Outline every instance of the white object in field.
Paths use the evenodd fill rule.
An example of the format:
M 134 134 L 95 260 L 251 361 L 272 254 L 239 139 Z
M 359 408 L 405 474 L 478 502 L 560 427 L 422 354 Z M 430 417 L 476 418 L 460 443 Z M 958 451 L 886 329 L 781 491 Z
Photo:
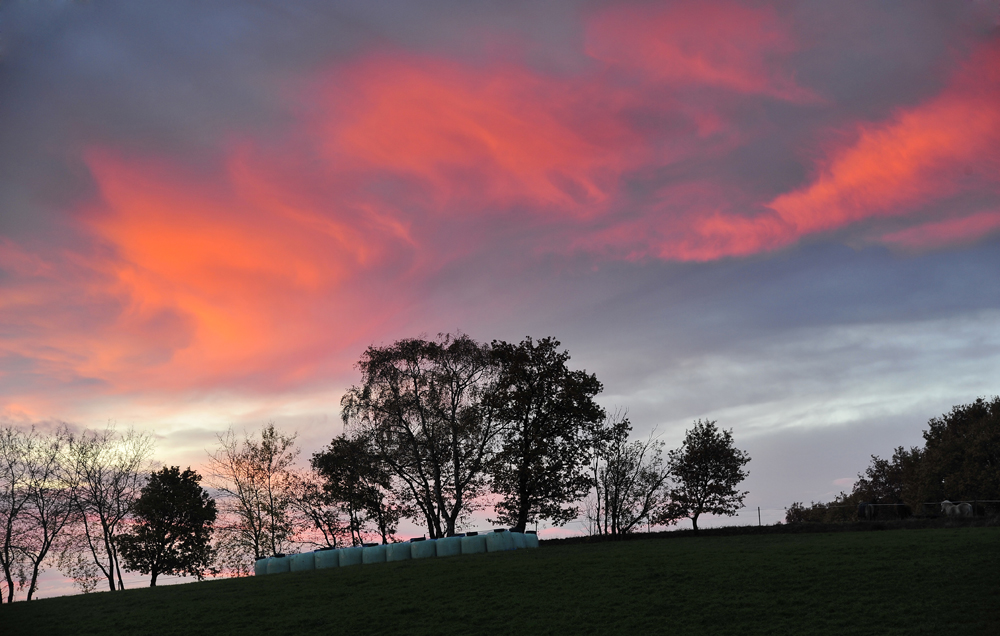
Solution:
M 531 548 L 539 548 L 539 540 L 537 534 L 534 532 L 529 532 L 525 534 L 526 547 Z
M 487 552 L 487 535 L 474 535 L 472 536 L 466 536 L 461 538 L 461 555 L 472 554 Z
M 520 532 L 508 532 L 513 540 L 515 549 L 523 549 L 527 547 L 526 542 L 525 535 Z
M 267 565 L 267 574 L 274 574 L 278 573 L 289 572 L 290 568 L 290 558 L 287 556 L 276 556 L 269 559 Z
M 436 540 L 430 539 L 410 543 L 411 553 L 411 558 L 416 559 L 434 557 L 436 556 Z
M 267 564 L 270 558 L 262 558 L 255 561 L 254 570 L 254 576 L 261 576 L 267 574 Z
M 339 564 L 342 567 L 352 565 L 363 564 L 363 552 L 364 548 L 360 545 L 355 547 L 346 548 L 338 550 Z
M 500 533 L 506 550 L 514 550 L 516 546 L 515 545 L 515 541 L 513 537 L 511 532 L 508 531 Z
M 374 546 L 366 546 L 363 548 L 362 559 L 363 564 L 381 563 L 386 561 L 387 545 L 376 545 Z
M 340 564 L 339 554 L 342 550 L 320 550 L 315 552 L 315 569 L 324 569 L 338 567 Z
M 494 531 L 486 535 L 487 541 L 487 552 L 497 552 L 507 550 L 503 536 L 507 533 L 503 532 L 498 532 Z
M 290 557 L 290 571 L 295 572 L 310 570 L 315 570 L 314 552 L 309 552 L 292 555 Z
M 385 546 L 386 550 L 386 561 L 398 561 L 411 559 L 411 544 L 407 543 L 393 543 Z
M 435 549 L 437 557 L 457 556 L 462 554 L 461 545 L 462 547 L 462 541 L 465 537 L 454 536 L 439 539 L 435 541 Z

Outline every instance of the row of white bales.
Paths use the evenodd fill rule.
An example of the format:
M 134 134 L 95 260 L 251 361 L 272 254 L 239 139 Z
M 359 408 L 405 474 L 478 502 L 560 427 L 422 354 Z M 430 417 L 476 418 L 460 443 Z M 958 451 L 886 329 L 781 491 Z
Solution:
M 375 544 L 337 549 L 326 549 L 291 555 L 283 555 L 260 559 L 255 562 L 255 575 L 272 574 L 385 562 L 434 557 L 442 557 L 511 550 L 523 548 L 536 548 L 540 545 L 537 535 L 533 532 L 523 533 L 498 530 L 487 534 L 470 533 L 438 539 L 413 539 L 406 543 Z

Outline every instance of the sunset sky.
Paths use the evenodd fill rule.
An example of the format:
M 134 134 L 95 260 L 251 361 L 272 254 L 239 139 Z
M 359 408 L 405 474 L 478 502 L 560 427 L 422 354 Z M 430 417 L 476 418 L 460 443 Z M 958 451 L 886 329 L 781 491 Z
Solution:
M 339 396 L 360 378 L 354 365 L 367 345 L 458 330 L 480 340 L 555 336 L 572 355 L 571 366 L 594 372 L 605 385 L 600 404 L 629 411 L 638 438 L 655 431 L 673 448 L 696 417 L 718 420 L 751 455 L 748 505 L 774 522 L 793 501 L 827 500 L 850 484 L 872 455 L 919 443 L 928 418 L 1000 389 L 1000 7 L 998 1 L 530 2 L 125 1 L 10 1 L 0 4 L 0 424 L 101 428 L 108 421 L 156 433 L 158 461 L 197 467 L 226 426 L 256 428 L 270 420 L 298 436 L 307 457 L 340 431 Z

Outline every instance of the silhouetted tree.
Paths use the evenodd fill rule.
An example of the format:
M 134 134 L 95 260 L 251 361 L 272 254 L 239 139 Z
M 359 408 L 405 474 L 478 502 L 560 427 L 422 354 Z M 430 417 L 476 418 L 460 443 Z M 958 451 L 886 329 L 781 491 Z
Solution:
M 401 491 L 425 523 L 432 538 L 452 535 L 460 519 L 472 509 L 475 499 L 485 492 L 487 462 L 495 448 L 503 427 L 484 398 L 495 382 L 496 369 L 487 348 L 465 335 L 440 335 L 436 341 L 413 339 L 401 340 L 388 347 L 368 347 L 358 364 L 362 374 L 362 384 L 348 390 L 341 402 L 344 421 L 350 431 L 371 441 L 376 452 L 402 484 Z
M 220 552 L 224 555 L 225 566 L 237 574 L 246 574 L 254 560 L 285 552 L 290 545 L 295 530 L 292 519 L 293 491 L 292 465 L 299 452 L 295 445 L 295 435 L 288 436 L 278 431 L 272 421 L 260 430 L 260 436 L 244 434 L 241 439 L 231 428 L 219 437 L 219 447 L 209 455 L 210 484 L 222 494 L 218 504 L 223 515 L 218 528 Z
M 569 505 L 587 495 L 592 482 L 587 472 L 590 456 L 592 431 L 605 418 L 604 410 L 592 400 L 603 388 L 595 375 L 567 369 L 568 352 L 559 350 L 560 343 L 552 338 L 543 338 L 536 343 L 529 337 L 516 345 L 495 341 L 491 344 L 494 360 L 499 366 L 499 379 L 489 398 L 494 401 L 497 417 L 506 424 L 499 450 L 491 462 L 492 488 L 502 498 L 495 506 L 499 522 L 511 525 L 515 531 L 523 532 L 528 522 L 541 518 L 551 520 L 559 526 L 579 516 L 579 506 Z
M 125 569 L 151 575 L 151 586 L 155 586 L 159 574 L 192 575 L 200 579 L 211 566 L 214 557 L 211 541 L 214 522 L 217 514 L 215 502 L 200 485 L 201 476 L 189 468 L 182 472 L 174 465 L 151 474 L 133 508 L 134 523 L 128 532 L 117 538 Z
M 671 522 L 663 513 L 657 519 L 653 519 L 666 503 L 666 487 L 669 474 L 662 457 L 663 444 L 651 435 L 647 440 L 628 442 L 632 429 L 629 421 L 621 412 L 607 418 L 595 435 L 591 468 L 596 497 L 589 505 L 587 516 L 593 532 L 600 534 L 618 535 L 630 533 L 642 524 L 652 522 L 667 524 Z
M 928 428 L 923 434 L 925 445 L 921 459 L 919 496 L 922 501 L 1000 499 L 1000 396 L 988 400 L 980 398 L 969 404 L 956 406 L 948 413 L 929 421 Z
M 86 432 L 77 437 L 70 437 L 68 445 L 68 478 L 83 529 L 80 535 L 95 564 L 107 580 L 111 590 L 124 590 L 121 573 L 117 539 L 124 521 L 132 513 L 132 508 L 140 493 L 148 460 L 152 451 L 152 437 L 131 429 L 118 436 L 112 425 L 100 432 Z
M 37 590 L 37 581 L 51 550 L 60 541 L 67 526 L 80 521 L 80 515 L 74 504 L 75 494 L 68 471 L 68 448 L 71 437 L 67 429 L 62 428 L 51 435 L 42 436 L 27 457 L 28 468 L 26 485 L 28 498 L 24 513 L 26 523 L 22 523 L 18 538 L 19 548 L 28 563 L 28 589 L 26 599 L 30 601 Z
M 387 464 L 373 448 L 368 440 L 362 437 L 350 437 L 342 434 L 332 440 L 329 446 L 323 451 L 313 455 L 311 465 L 323 482 L 323 489 L 332 503 L 340 504 L 349 519 L 347 525 L 353 545 L 359 545 L 364 541 L 363 534 L 370 525 L 386 544 L 394 534 L 399 521 L 405 510 L 396 503 L 392 485 L 392 474 Z
M 667 519 L 690 518 L 696 532 L 698 519 L 701 514 L 732 515 L 741 507 L 748 491 L 739 491 L 737 487 L 749 474 L 742 469 L 751 459 L 746 452 L 735 448 L 731 431 L 717 429 L 715 421 L 697 420 L 692 429 L 685 431 L 685 437 L 680 448 L 670 451 L 668 462 L 670 476 L 673 482 L 669 495 L 670 502 L 663 511 Z

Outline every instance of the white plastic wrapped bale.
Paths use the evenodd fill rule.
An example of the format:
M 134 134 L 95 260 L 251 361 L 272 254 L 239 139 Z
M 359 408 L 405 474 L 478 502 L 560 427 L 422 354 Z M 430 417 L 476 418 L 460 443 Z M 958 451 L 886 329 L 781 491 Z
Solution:
M 326 550 L 319 550 L 315 552 L 315 565 L 316 569 L 323 569 L 339 567 L 340 563 L 339 554 L 342 551 L 333 549 L 328 549 Z
M 288 572 L 290 571 L 290 557 L 283 555 L 277 555 L 268 559 L 267 568 L 267 574 L 272 574 Z
M 496 552 L 507 550 L 503 535 L 507 533 L 500 531 L 495 531 L 486 535 L 487 541 L 487 552 Z
M 382 563 L 386 561 L 387 549 L 388 546 L 384 545 L 368 545 L 363 547 L 362 560 L 364 564 Z
M 467 535 L 461 539 L 461 555 L 483 553 L 487 551 L 487 535 Z
M 315 570 L 315 558 L 313 552 L 309 552 L 292 555 L 290 557 L 290 571 L 295 572 L 311 570 Z
M 340 567 L 355 565 L 359 565 L 363 563 L 363 552 L 364 548 L 360 545 L 355 547 L 345 548 L 337 551 L 338 553 Z
M 432 540 L 426 540 L 414 541 L 410 543 L 411 554 L 411 558 L 415 559 L 435 557 L 437 555 L 436 540 L 430 539 Z
M 263 558 L 255 561 L 254 570 L 254 576 L 261 576 L 267 574 L 267 566 L 268 558 Z
M 525 535 L 526 548 L 539 548 L 539 540 L 537 535 L 538 534 L 532 531 L 527 532 Z
M 511 550 L 511 551 L 515 549 L 515 542 L 511 532 L 507 531 L 507 532 L 500 533 L 506 550 Z
M 513 540 L 515 549 L 522 549 L 526 548 L 526 540 L 524 534 L 519 532 L 509 532 Z
M 394 543 L 386 546 L 386 561 L 398 561 L 411 559 L 411 545 L 408 543 Z
M 461 549 L 463 536 L 453 536 L 434 540 L 436 556 L 440 557 L 457 556 L 463 554 Z

